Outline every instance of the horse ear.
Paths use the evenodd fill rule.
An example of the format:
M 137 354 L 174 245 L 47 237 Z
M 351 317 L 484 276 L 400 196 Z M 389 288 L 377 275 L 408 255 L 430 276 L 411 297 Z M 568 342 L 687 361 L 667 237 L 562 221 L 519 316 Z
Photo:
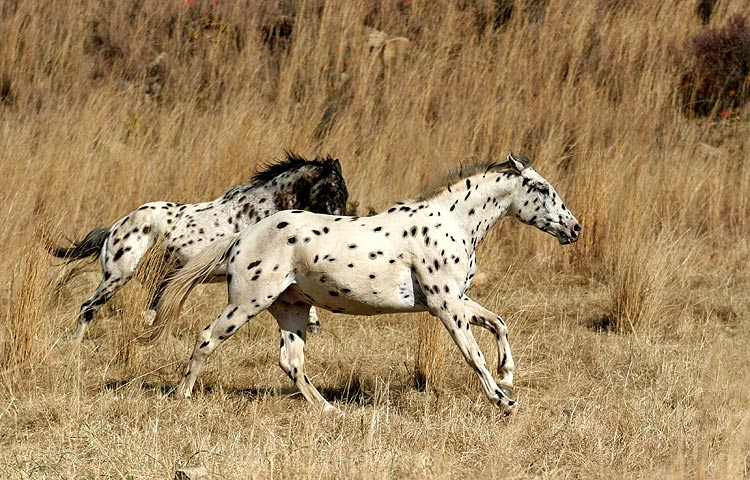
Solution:
M 512 153 L 510 153 L 507 158 L 508 161 L 513 168 L 519 173 L 529 166 L 530 162 L 528 157 L 524 155 L 515 155 Z
M 338 159 L 333 159 L 332 162 L 332 164 L 335 170 L 339 173 L 341 173 L 341 165 Z

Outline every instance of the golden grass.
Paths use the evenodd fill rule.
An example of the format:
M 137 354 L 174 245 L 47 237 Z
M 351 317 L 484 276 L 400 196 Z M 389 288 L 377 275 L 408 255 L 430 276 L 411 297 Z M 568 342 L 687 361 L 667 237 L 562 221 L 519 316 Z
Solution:
M 440 320 L 425 312 L 418 315 L 418 343 L 417 356 L 413 374 L 415 387 L 420 390 L 430 387 L 434 388 L 440 386 L 440 381 L 444 373 L 445 360 L 449 344 L 451 339 Z
M 218 2 L 69 2 L 7 1 L 0 5 L 0 209 L 0 478 L 171 478 L 180 466 L 204 466 L 217 477 L 642 478 L 747 478 L 750 474 L 750 390 L 747 386 L 750 234 L 750 132 L 745 111 L 729 122 L 683 117 L 675 88 L 688 59 L 684 45 L 702 27 L 691 2 L 516 0 L 513 18 L 495 31 L 488 27 L 494 2 Z M 485 400 L 475 379 L 452 344 L 432 350 L 418 342 L 420 317 L 410 314 L 360 318 L 322 313 L 323 334 L 309 339 L 308 371 L 324 395 L 348 414 L 342 419 L 322 417 L 309 408 L 278 367 L 276 324 L 266 313 L 236 335 L 207 364 L 190 402 L 170 397 L 200 327 L 222 309 L 225 291 L 217 284 L 195 288 L 173 333 L 151 348 L 134 344 L 153 276 L 145 269 L 145 288 L 134 281 L 102 309 L 79 350 L 71 342 L 78 308 L 100 280 L 97 263 L 65 266 L 45 255 L 40 238 L 77 238 L 151 200 L 197 201 L 218 197 L 228 185 L 244 182 L 263 162 L 282 156 L 284 150 L 338 156 L 361 215 L 418 193 L 467 158 L 500 159 L 510 151 L 529 151 L 539 171 L 556 186 L 585 228 L 581 242 L 562 249 L 553 238 L 510 220 L 503 221 L 478 252 L 481 276 L 470 294 L 507 320 L 515 361 L 519 414 L 506 419 Z M 365 25 L 411 39 L 404 55 L 389 63 L 367 51 Z M 270 47 L 261 38 L 277 18 L 294 13 L 294 36 Z M 746 9 L 741 0 L 718 0 L 711 25 Z M 427 365 L 441 366 L 425 391 L 415 389 L 415 373 Z M 496 354 L 489 334 L 476 334 L 492 365 Z M 433 360 L 417 366 L 419 348 Z

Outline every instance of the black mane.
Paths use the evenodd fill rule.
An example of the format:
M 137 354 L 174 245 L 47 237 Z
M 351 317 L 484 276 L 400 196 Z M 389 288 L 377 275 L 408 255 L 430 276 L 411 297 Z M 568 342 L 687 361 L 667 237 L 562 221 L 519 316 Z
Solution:
M 250 183 L 246 184 L 231 186 L 223 193 L 223 198 L 229 199 L 239 194 L 262 186 L 272 181 L 282 174 L 295 171 L 307 165 L 318 167 L 324 167 L 330 165 L 333 170 L 335 160 L 328 155 L 325 159 L 318 157 L 313 160 L 309 160 L 293 152 L 287 151 L 285 159 L 274 163 L 269 163 L 265 164 L 264 169 L 254 174 L 251 178 Z M 328 170 L 324 174 L 331 174 Z
M 252 180 L 253 185 L 261 185 L 273 180 L 280 175 L 287 172 L 294 171 L 306 165 L 314 164 L 319 166 L 333 159 L 328 155 L 324 160 L 319 157 L 313 160 L 309 160 L 291 151 L 287 151 L 285 159 L 275 163 L 266 164 L 264 170 L 260 171 L 253 175 Z

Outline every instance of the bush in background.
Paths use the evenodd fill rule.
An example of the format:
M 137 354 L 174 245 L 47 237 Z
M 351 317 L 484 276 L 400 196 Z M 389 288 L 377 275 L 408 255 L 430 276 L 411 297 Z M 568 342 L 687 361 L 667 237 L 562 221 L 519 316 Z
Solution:
M 747 104 L 750 99 L 750 29 L 746 17 L 735 13 L 723 27 L 712 29 L 693 37 L 690 48 L 695 61 L 691 71 L 683 75 L 681 84 L 686 111 L 699 116 L 707 116 L 717 112 L 724 117 L 735 113 L 737 109 Z

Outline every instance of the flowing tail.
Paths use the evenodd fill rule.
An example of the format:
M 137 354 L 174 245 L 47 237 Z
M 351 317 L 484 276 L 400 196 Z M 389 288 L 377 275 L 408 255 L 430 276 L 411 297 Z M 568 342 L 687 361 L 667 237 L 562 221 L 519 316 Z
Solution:
M 55 245 L 50 241 L 46 241 L 46 248 L 53 256 L 64 259 L 68 262 L 75 260 L 93 256 L 97 256 L 101 254 L 102 248 L 110 232 L 110 226 L 105 227 L 99 227 L 90 231 L 82 241 L 78 242 L 74 242 L 72 246 L 68 247 L 62 247 Z
M 195 285 L 207 279 L 220 266 L 227 261 L 227 253 L 239 236 L 239 233 L 235 233 L 213 243 L 207 247 L 185 265 L 179 269 L 167 279 L 167 285 L 158 304 L 156 317 L 152 325 L 145 330 L 138 338 L 140 343 L 145 344 L 152 343 L 163 336 L 167 324 L 172 324 L 178 316 L 187 297 Z

